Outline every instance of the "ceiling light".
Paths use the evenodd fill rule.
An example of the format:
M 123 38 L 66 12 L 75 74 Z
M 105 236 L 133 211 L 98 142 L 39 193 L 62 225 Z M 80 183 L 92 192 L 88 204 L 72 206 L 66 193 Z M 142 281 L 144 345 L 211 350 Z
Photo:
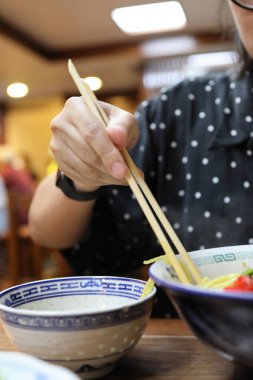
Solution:
M 100 78 L 93 76 L 88 77 L 84 78 L 84 80 L 89 86 L 92 91 L 96 91 L 100 89 L 102 86 L 102 80 Z
M 6 91 L 8 95 L 9 96 L 13 98 L 19 98 L 23 97 L 27 95 L 29 90 L 27 85 L 23 83 L 13 83 L 8 86 Z
M 146 4 L 119 8 L 115 9 L 110 13 L 113 20 L 122 31 L 129 34 L 151 33 L 175 30 L 183 28 L 187 22 L 185 14 L 181 5 L 178 1 L 169 1 L 165 2 Z

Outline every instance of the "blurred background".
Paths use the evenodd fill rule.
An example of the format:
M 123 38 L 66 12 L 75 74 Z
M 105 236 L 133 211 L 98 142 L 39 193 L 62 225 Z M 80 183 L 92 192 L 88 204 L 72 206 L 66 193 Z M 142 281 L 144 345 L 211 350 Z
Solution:
M 128 0 L 0 0 L 0 165 L 3 182 L 7 192 L 0 200 L 5 218 L 1 224 L 2 243 L 5 254 L 1 268 L 7 265 L 7 271 L 2 269 L 2 277 L 6 276 L 14 282 L 20 281 L 20 245 L 17 226 L 27 227 L 25 209 L 20 220 L 15 219 L 18 212 L 16 203 L 28 204 L 37 184 L 51 169 L 52 158 L 49 150 L 50 134 L 49 122 L 60 110 L 69 96 L 79 94 L 68 72 L 67 63 L 71 57 L 82 78 L 96 77 L 101 87 L 95 90 L 98 99 L 108 101 L 133 113 L 140 101 L 157 93 L 162 87 L 171 86 L 186 77 L 200 75 L 212 70 L 227 69 L 238 60 L 238 56 L 232 19 L 226 0 L 192 0 L 170 1 Z M 24 275 L 31 275 L 31 270 L 35 268 L 35 276 L 39 277 L 47 274 L 41 274 L 41 262 L 33 251 L 42 247 L 31 246 L 29 239 L 29 231 L 25 230 L 23 239 L 29 242 L 29 248 L 35 256 L 34 262 L 28 257 L 26 267 L 30 267 Z M 151 6 L 151 14 L 145 14 L 144 4 Z M 21 194 L 26 194 L 28 201 L 17 202 L 17 198 L 21 199 Z M 10 243 L 10 236 L 16 234 L 16 243 Z M 22 84 L 17 93 L 13 84 Z M 136 24 L 134 15 L 129 11 L 138 11 Z M 61 263 L 62 273 L 69 270 Z M 152 26 L 154 30 L 147 30 L 147 25 Z M 155 14 L 160 8 L 161 14 Z

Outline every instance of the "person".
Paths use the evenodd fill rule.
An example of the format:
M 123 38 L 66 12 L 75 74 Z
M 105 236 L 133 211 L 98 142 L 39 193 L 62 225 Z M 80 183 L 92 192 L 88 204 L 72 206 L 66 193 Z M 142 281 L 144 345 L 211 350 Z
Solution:
M 253 244 L 253 226 L 251 214 L 253 207 L 253 60 L 253 0 L 228 0 L 243 47 L 246 55 L 239 71 L 209 74 L 195 79 L 187 79 L 170 89 L 162 89 L 158 95 L 141 103 L 134 116 L 109 104 L 100 103 L 110 120 L 106 130 L 92 114 L 79 96 L 70 98 L 63 109 L 51 122 L 52 133 L 51 148 L 59 167 L 56 187 L 56 174 L 50 174 L 37 188 L 30 210 L 29 220 L 33 238 L 38 242 L 48 246 L 60 248 L 77 275 L 96 274 L 114 275 L 132 273 L 142 267 L 143 260 L 164 254 L 143 213 L 125 180 L 128 169 L 120 152 L 120 148 L 127 148 L 137 166 L 141 170 L 148 185 L 183 244 L 188 251 L 228 245 Z M 153 307 L 153 316 L 177 316 L 162 295 Z
M 8 189 L 9 190 L 13 190 L 17 192 L 32 194 L 33 194 L 36 188 L 36 183 L 33 176 L 32 175 L 25 166 L 22 165 L 17 167 L 11 163 L 9 162 L 0 162 L 0 172 L 3 178 Z
M 10 224 L 9 217 L 9 202 L 7 189 L 4 180 L 0 174 L 0 275 L 2 279 L 5 275 L 6 271 L 6 261 L 7 257 L 6 250 L 6 237 L 8 236 Z
M 14 155 L 1 161 L 0 162 L 0 173 L 3 179 L 8 192 L 8 197 L 10 202 L 11 196 L 16 198 L 24 194 L 29 201 L 32 197 L 36 188 L 36 182 L 29 169 L 26 164 L 25 159 L 20 155 Z M 20 208 L 17 213 L 18 219 L 18 223 L 25 226 L 28 222 L 28 211 L 26 203 L 22 201 L 23 204 Z
M 8 191 L 3 178 L 0 173 L 0 238 L 2 238 L 6 237 L 9 230 L 9 223 L 8 204 Z

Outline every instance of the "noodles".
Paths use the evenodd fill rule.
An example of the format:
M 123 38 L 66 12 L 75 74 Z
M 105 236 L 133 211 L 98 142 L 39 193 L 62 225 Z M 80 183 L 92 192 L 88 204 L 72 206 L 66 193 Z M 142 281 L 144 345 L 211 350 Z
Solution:
M 253 270 L 250 268 L 245 269 L 242 273 L 224 275 L 210 280 L 206 277 L 202 279 L 200 286 L 207 289 L 219 289 L 227 291 L 227 290 L 238 291 L 248 291 L 252 292 L 253 290 Z
M 140 299 L 144 298 L 151 293 L 154 287 L 154 281 L 150 278 L 149 278 L 144 288 L 143 289 L 142 293 L 140 297 Z
M 153 289 L 155 284 L 153 280 L 150 278 L 149 278 L 144 288 L 143 289 L 142 293 L 140 297 L 140 299 L 144 298 L 145 297 L 149 294 L 150 294 Z M 164 255 L 160 256 L 147 260 L 143 262 L 146 265 L 148 265 L 153 263 L 157 261 L 162 259 L 163 260 L 168 264 L 170 265 L 170 263 L 167 255 Z
M 222 289 L 226 287 L 226 286 L 230 286 L 234 281 L 236 279 L 241 275 L 239 274 L 228 274 L 230 275 L 225 275 L 212 279 L 211 280 L 207 277 L 202 278 L 202 280 L 200 284 L 201 287 L 209 289 Z
M 140 297 L 140 299 L 141 299 L 148 295 L 153 289 L 155 284 L 153 280 L 150 278 L 149 278 L 144 288 Z M 162 260 L 167 264 L 171 266 L 170 261 L 168 257 L 169 256 L 165 254 L 148 260 L 146 260 L 143 262 L 146 266 L 147 265 L 151 264 L 159 260 Z M 186 266 L 179 260 L 178 261 L 180 265 L 183 269 L 186 275 L 186 277 L 190 280 L 191 278 L 188 271 Z
M 203 277 L 200 282 L 199 286 L 204 289 L 231 291 L 242 291 L 253 292 L 253 269 L 247 267 L 244 262 L 244 271 L 240 273 L 236 273 L 228 274 L 217 277 L 213 279 L 209 279 L 208 277 Z M 147 296 L 153 289 L 155 284 L 153 280 L 149 278 L 144 288 L 140 298 Z M 162 260 L 171 267 L 169 259 L 167 255 L 162 255 L 143 262 L 144 264 L 148 265 L 153 263 L 159 260 Z M 190 279 L 190 276 L 186 266 L 179 260 L 180 265 L 181 265 L 185 272 L 187 277 Z M 173 277 L 173 270 L 172 272 L 172 279 Z

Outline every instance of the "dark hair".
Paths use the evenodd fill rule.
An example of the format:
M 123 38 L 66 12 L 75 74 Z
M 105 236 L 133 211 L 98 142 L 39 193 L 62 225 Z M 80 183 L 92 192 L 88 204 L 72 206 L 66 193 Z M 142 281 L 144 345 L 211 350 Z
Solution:
M 242 43 L 240 41 L 241 48 L 240 46 L 239 54 L 242 67 L 241 66 L 242 71 L 248 70 L 252 70 L 253 69 L 252 64 L 253 66 L 253 61 L 251 57 L 249 55 Z
M 236 44 L 239 57 L 238 62 L 235 66 L 234 69 L 234 75 L 237 77 L 241 77 L 244 75 L 245 71 L 252 71 L 253 69 L 253 60 L 248 53 L 245 48 L 238 34 L 239 33 L 235 33 L 235 42 Z
M 226 6 L 226 2 L 220 1 L 219 15 L 219 19 L 221 34 L 221 38 L 230 40 L 234 40 L 236 48 L 238 54 L 238 58 L 229 70 L 230 74 L 235 77 L 242 77 L 247 70 L 253 71 L 253 59 L 249 55 L 246 50 L 241 40 L 235 25 L 234 25 L 229 28 L 225 27 L 224 22 L 225 13 Z

